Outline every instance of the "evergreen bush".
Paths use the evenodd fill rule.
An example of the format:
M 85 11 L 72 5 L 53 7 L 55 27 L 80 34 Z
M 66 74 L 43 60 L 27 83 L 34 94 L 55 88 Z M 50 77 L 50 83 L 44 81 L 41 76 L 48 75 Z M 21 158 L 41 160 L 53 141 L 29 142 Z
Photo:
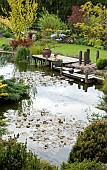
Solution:
M 68 163 L 63 163 L 61 166 L 61 170 L 105 170 L 105 165 L 100 162 L 97 163 L 94 159 L 94 161 L 86 160 L 86 159 L 80 163 L 79 162 L 71 163 L 72 164 Z
M 84 132 L 81 132 L 78 136 L 77 140 L 70 153 L 69 159 L 68 161 L 69 163 L 74 162 L 76 161 L 81 162 L 85 159 L 89 159 L 92 160 L 96 159 L 98 163 L 98 161 L 100 161 L 104 163 L 107 163 L 107 120 L 97 120 L 99 121 L 95 121 L 84 130 Z
M 6 51 L 7 50 L 11 50 L 11 46 L 7 44 L 2 44 L 2 49 Z
M 103 85 L 102 90 L 107 96 L 107 78 L 106 76 L 103 82 Z
M 2 85 L 6 85 L 4 89 L 3 87 L 3 92 L 1 92 L 0 93 L 0 105 L 2 100 L 3 103 L 3 99 L 5 101 L 16 101 L 20 100 L 23 96 L 29 96 L 29 87 L 20 82 L 17 82 L 15 78 L 3 80 L 3 79 L 1 76 L 0 78 L 2 82 Z M 4 94 L 2 95 L 1 95 L 2 93 Z
M 8 31 L 7 30 L 4 34 L 4 37 L 9 38 L 11 37 L 11 33 Z
M 45 161 L 40 161 L 42 160 L 38 159 L 36 155 L 34 155 L 31 151 L 27 152 L 26 144 L 18 143 L 17 143 L 16 139 L 11 139 L 11 137 L 8 141 L 2 140 L 0 138 L 0 169 L 3 170 L 57 170 L 57 168 L 49 163 Z
M 96 65 L 98 69 L 102 69 L 106 67 L 107 65 L 107 59 L 106 59 L 101 58 L 97 59 Z

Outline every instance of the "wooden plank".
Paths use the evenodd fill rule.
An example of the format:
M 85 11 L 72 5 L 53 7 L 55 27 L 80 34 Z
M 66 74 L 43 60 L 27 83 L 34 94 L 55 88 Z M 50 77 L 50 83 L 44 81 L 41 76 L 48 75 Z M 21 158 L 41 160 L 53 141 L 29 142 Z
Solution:
M 60 55 L 58 55 L 58 59 L 61 59 L 63 62 L 63 64 L 70 64 L 75 63 L 79 61 L 77 58 L 73 58 Z M 44 59 L 45 61 L 46 58 L 41 55 L 33 55 L 31 56 L 35 59 L 36 58 L 40 59 Z M 54 62 L 54 54 L 51 54 L 51 57 L 47 58 L 48 59 L 46 60 L 50 62 Z
M 75 72 L 71 74 L 71 73 L 68 72 L 70 71 L 62 71 L 62 74 L 66 75 L 66 76 L 78 79 L 82 80 L 80 79 L 85 80 L 85 75 L 83 74 L 75 73 Z M 89 75 L 88 78 L 88 80 L 90 80 L 94 78 L 93 75 Z

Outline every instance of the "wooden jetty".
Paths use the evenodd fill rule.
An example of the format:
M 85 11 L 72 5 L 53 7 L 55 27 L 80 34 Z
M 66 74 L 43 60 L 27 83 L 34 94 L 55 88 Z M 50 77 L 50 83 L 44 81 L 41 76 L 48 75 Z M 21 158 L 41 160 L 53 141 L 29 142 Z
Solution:
M 52 54 L 51 57 L 47 58 L 46 58 L 41 55 L 32 55 L 32 57 L 35 61 L 36 66 L 39 61 L 39 64 L 43 65 L 45 62 L 49 62 L 49 64 L 52 70 L 53 69 L 60 71 L 60 74 L 73 79 L 76 79 L 83 82 L 87 83 L 91 83 L 96 81 L 96 80 L 101 82 L 102 80 L 103 82 L 103 78 L 93 75 L 95 74 L 90 74 L 86 76 L 86 75 L 82 73 L 80 68 L 74 68 L 72 73 L 70 73 L 70 69 L 72 68 L 66 67 L 66 65 L 75 63 L 79 63 L 79 59 L 75 58 L 65 57 L 67 56 L 58 55 L 58 60 L 59 58 L 62 62 L 62 65 L 55 65 L 54 54 Z
M 55 60 L 54 59 L 54 54 L 50 54 L 52 55 L 48 58 L 46 58 L 41 55 L 32 55 L 32 56 L 35 61 L 36 66 L 39 61 L 39 64 L 42 64 L 40 65 L 45 64 L 43 63 L 48 61 L 51 67 L 52 68 L 53 68 Z M 58 55 L 58 59 L 62 61 L 62 65 L 65 66 L 63 65 L 75 63 L 79 61 L 79 59 L 75 58 L 65 57 L 67 56 Z

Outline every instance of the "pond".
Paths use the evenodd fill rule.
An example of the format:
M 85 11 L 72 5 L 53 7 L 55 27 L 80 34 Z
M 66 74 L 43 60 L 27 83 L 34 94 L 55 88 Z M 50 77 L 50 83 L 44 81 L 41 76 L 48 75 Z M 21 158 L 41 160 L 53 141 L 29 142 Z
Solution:
M 13 137 L 19 135 L 18 141 L 25 142 L 27 139 L 27 148 L 37 154 L 39 158 L 45 159 L 58 166 L 63 162 L 66 162 L 73 144 L 74 144 L 79 131 L 81 131 L 90 123 L 87 117 L 90 117 L 94 113 L 104 114 L 104 112 L 95 107 L 100 103 L 103 93 L 99 89 L 99 85 L 91 85 L 89 86 L 81 82 L 77 82 L 60 76 L 58 72 L 53 72 L 50 68 L 46 67 L 35 67 L 35 65 L 30 65 L 22 64 L 18 65 L 8 60 L 10 56 L 5 56 L 5 60 L 2 54 L 0 65 L 0 75 L 4 75 L 5 78 L 10 78 L 14 76 L 19 79 L 22 79 L 25 84 L 29 84 L 30 88 L 30 98 L 22 100 L 16 104 L 11 103 L 3 105 L 4 104 L 0 103 L 0 113 L 5 116 L 8 123 L 8 127 L 9 135 L 3 135 L 3 139 L 7 139 L 10 135 Z

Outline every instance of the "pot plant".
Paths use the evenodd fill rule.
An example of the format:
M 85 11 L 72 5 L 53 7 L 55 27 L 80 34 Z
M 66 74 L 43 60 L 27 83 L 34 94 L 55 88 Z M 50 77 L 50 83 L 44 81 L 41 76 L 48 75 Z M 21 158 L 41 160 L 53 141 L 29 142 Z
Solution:
M 43 48 L 42 53 L 43 57 L 48 57 L 49 58 L 50 57 L 52 52 L 51 47 L 52 49 L 55 45 L 56 47 L 57 42 L 56 44 L 56 41 L 49 38 L 44 38 L 46 39 L 42 39 L 41 41 Z

